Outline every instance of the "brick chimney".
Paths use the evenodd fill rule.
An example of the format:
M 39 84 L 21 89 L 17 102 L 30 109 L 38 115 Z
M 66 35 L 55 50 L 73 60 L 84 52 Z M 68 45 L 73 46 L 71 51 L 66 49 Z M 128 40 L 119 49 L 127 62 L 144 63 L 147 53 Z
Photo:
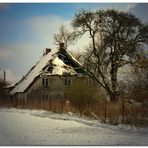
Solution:
M 58 48 L 63 49 L 66 47 L 64 47 L 64 43 L 60 43 L 59 47 L 60 45 L 60 47 Z
M 50 51 L 51 53 L 51 49 L 50 48 L 46 48 L 45 51 L 45 55 L 47 55 Z

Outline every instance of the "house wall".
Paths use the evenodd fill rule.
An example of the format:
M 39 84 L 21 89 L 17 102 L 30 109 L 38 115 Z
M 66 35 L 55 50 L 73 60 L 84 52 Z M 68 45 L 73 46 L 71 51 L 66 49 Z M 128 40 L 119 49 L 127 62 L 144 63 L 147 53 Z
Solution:
M 55 99 L 61 99 L 65 98 L 65 94 L 70 86 L 71 88 L 73 83 L 73 82 L 78 81 L 78 80 L 85 85 L 91 85 L 88 83 L 90 83 L 88 79 L 91 79 L 87 77 L 70 76 L 51 76 L 43 75 L 45 76 L 41 76 L 38 80 L 37 79 L 28 91 L 26 92 L 28 100 L 29 98 L 44 99 L 50 99 L 48 98 Z M 45 83 L 43 86 L 43 78 Z M 46 85 L 46 81 L 48 81 L 48 85 Z
M 26 100 L 27 98 L 27 94 L 25 93 L 18 93 L 14 95 L 13 98 L 21 100 Z
M 26 92 L 22 93 L 18 93 L 17 96 L 18 99 L 24 98 L 27 99 L 34 99 L 32 98 L 39 99 L 61 99 L 65 98 L 65 93 L 67 92 L 68 88 L 72 87 L 73 83 L 77 81 L 79 81 L 79 83 L 84 83 L 82 84 L 91 86 L 96 84 L 88 77 L 86 76 L 65 76 L 51 75 L 44 75 L 40 77 L 39 77 Z M 44 85 L 43 82 L 43 78 L 44 80 Z M 49 82 L 46 82 L 47 81 Z M 49 84 L 46 84 L 47 83 Z
M 53 98 L 57 99 L 62 97 L 63 98 L 64 87 L 63 82 L 64 84 L 64 79 L 62 77 L 56 76 L 45 76 L 47 75 L 40 77 L 39 79 L 35 81 L 31 88 L 27 91 L 27 94 L 28 98 L 39 98 L 39 99 L 41 98 L 46 99 L 46 97 L 49 98 Z M 46 84 L 46 80 L 47 82 L 49 84 Z M 44 85 L 43 82 L 43 78 L 44 80 Z

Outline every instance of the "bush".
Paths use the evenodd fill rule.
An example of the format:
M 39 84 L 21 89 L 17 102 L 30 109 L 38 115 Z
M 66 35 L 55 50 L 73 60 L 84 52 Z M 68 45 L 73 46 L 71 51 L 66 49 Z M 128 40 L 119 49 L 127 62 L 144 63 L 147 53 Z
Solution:
M 94 101 L 95 100 L 96 88 L 93 86 L 89 86 L 85 84 L 80 80 L 78 80 L 74 82 L 73 83 L 70 88 L 69 88 L 67 93 L 69 100 L 71 103 L 75 108 L 76 109 L 80 112 L 81 116 L 84 112 L 89 112 L 90 108 L 90 107 Z

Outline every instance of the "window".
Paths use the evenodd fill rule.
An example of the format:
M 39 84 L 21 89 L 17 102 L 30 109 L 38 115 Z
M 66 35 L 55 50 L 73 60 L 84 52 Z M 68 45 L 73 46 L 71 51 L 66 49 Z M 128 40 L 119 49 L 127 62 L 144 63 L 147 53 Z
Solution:
M 45 96 L 43 93 L 42 98 L 44 101 Z
M 46 101 L 48 100 L 48 94 L 43 94 L 42 97 L 43 100 Z
M 48 94 L 46 94 L 46 101 L 48 98 Z
M 46 86 L 48 86 L 48 79 L 46 79 Z
M 44 86 L 48 86 L 48 79 L 42 79 L 42 85 Z

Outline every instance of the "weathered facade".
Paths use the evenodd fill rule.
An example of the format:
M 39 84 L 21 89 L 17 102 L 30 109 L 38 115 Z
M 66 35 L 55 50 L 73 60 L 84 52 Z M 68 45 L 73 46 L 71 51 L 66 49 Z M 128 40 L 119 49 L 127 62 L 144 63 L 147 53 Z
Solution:
M 50 49 L 46 49 L 46 51 L 40 61 L 38 61 L 36 65 L 32 67 L 28 73 L 27 72 L 26 76 L 21 79 L 10 92 L 10 95 L 16 98 L 21 99 L 38 98 L 47 99 L 51 98 L 52 99 L 61 99 L 66 98 L 66 94 L 69 87 L 72 87 L 73 82 L 79 81 L 85 85 L 92 85 L 89 83 L 93 83 L 93 81 L 89 78 L 79 62 L 67 51 L 64 48 L 62 43 L 58 52 L 52 53 Z
M 85 85 L 88 85 L 89 78 L 88 77 L 68 76 L 60 76 L 56 75 L 50 76 L 44 75 L 37 80 L 36 80 L 28 91 L 26 91 L 28 98 L 34 98 L 50 99 L 48 98 L 55 99 L 62 99 L 66 98 L 67 90 L 71 87 L 72 87 L 74 82 L 79 81 Z

